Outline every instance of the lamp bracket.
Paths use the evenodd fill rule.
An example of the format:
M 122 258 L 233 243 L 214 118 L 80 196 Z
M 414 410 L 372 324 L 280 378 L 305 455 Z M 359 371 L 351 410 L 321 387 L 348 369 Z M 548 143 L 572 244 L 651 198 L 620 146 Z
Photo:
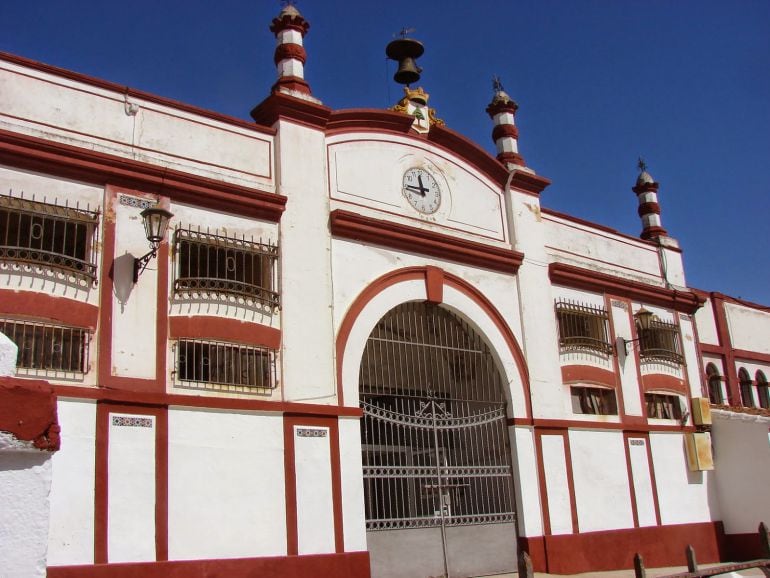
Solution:
M 138 281 L 140 275 L 146 268 L 151 259 L 155 258 L 157 255 L 157 247 L 153 247 L 150 252 L 134 260 L 133 278 L 133 282 L 135 285 Z

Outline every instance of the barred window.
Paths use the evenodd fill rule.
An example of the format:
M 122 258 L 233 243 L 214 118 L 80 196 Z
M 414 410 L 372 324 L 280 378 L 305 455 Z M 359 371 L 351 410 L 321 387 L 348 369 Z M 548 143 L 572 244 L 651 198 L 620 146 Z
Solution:
M 608 314 L 604 308 L 597 307 L 564 300 L 559 300 L 555 305 L 556 314 L 559 332 L 559 343 L 561 352 L 576 351 L 593 351 L 609 355 L 612 351 L 607 328 Z
M 650 322 L 650 328 L 644 329 L 637 326 L 637 330 L 639 334 L 640 344 L 639 348 L 640 356 L 643 360 L 668 362 L 682 365 L 683 360 L 678 327 L 674 324 L 655 319 Z
M 181 298 L 201 298 L 206 299 L 227 298 L 240 299 L 249 304 L 259 304 L 272 308 L 279 305 L 276 276 L 278 249 L 275 245 L 196 231 L 189 229 L 176 229 L 174 243 L 176 258 L 176 269 L 174 285 L 175 296 Z
M 257 393 L 275 388 L 277 380 L 275 372 L 276 368 L 274 351 L 266 348 L 248 346 L 226 342 L 195 340 L 179 340 L 176 345 L 176 383 L 181 386 L 230 392 Z
M 709 363 L 706 368 L 708 383 L 708 394 L 710 403 L 715 404 L 721 404 L 724 402 L 722 392 L 722 380 L 718 370 L 713 363 Z
M 17 373 L 24 375 L 35 375 L 52 377 L 62 379 L 80 379 L 88 370 L 88 354 L 90 333 L 88 329 L 39 322 L 35 322 L 4 318 L 0 320 L 0 331 L 10 338 L 18 347 L 17 364 Z
M 757 389 L 760 408 L 770 409 L 770 387 L 764 373 L 760 370 L 758 370 L 755 375 Z
M 680 401 L 678 396 L 668 394 L 646 393 L 645 398 L 646 410 L 648 418 L 666 419 L 681 419 L 682 415 Z
M 617 404 L 614 390 L 606 388 L 579 386 L 572 386 L 571 390 L 572 408 L 574 413 L 579 414 L 612 415 L 617 415 Z
M 96 282 L 96 236 L 99 213 L 96 212 L 8 196 L 0 194 L 0 262 L 22 270 L 45 269 L 88 282 Z
M 755 404 L 753 396 L 753 383 L 749 374 L 745 368 L 740 368 L 738 375 L 742 405 L 745 407 L 755 407 Z

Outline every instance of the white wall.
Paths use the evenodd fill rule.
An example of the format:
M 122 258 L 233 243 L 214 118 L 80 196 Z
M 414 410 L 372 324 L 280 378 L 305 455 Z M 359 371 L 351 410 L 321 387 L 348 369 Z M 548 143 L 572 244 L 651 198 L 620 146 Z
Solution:
M 742 349 L 765 354 L 770 354 L 770 341 L 767 337 L 770 333 L 770 313 L 736 304 L 725 302 L 724 306 L 733 347 L 737 349 Z
M 654 494 L 647 450 L 647 440 L 643 438 L 628 438 L 627 442 L 629 451 L 630 461 L 639 526 L 643 527 L 656 525 L 657 521 L 655 513 Z
M 169 559 L 203 559 L 285 555 L 287 550 L 283 439 L 283 419 L 281 415 L 266 415 L 253 412 L 242 412 L 169 408 Z
M 551 534 L 572 534 L 572 523 L 571 504 L 564 444 L 564 437 L 560 435 L 542 435 L 541 440 L 543 455 L 543 466 L 545 474 Z
M 366 550 L 367 546 L 366 542 L 364 496 L 362 480 L 362 464 L 360 422 L 359 418 L 340 418 L 338 422 L 340 443 L 340 455 L 342 498 L 342 508 L 344 535 L 344 548 L 346 552 Z
M 51 514 L 48 556 L 49 565 L 69 565 L 94 563 L 95 448 L 96 403 L 89 400 L 66 399 L 60 397 L 57 404 L 58 420 L 61 427 L 61 448 L 52 458 L 53 479 L 51 491 Z
M 335 540 L 331 472 L 329 427 L 295 425 L 293 429 L 295 452 L 296 495 L 298 554 L 314 554 L 331 553 L 335 551 Z

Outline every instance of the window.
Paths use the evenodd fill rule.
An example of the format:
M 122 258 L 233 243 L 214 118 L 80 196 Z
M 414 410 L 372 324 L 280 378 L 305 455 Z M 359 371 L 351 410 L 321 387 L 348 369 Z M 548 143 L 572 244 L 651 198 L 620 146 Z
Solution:
M 740 368 L 738 375 L 742 404 L 745 407 L 755 407 L 755 404 L 753 396 L 753 383 L 749 374 L 745 368 Z
M 572 408 L 574 413 L 579 414 L 613 415 L 617 415 L 617 404 L 614 390 L 605 388 L 578 386 L 571 387 Z
M 761 408 L 770 409 L 770 388 L 765 374 L 761 371 L 757 371 L 755 376 L 757 388 L 759 404 Z
M 180 340 L 176 345 L 176 383 L 184 387 L 208 389 L 231 392 L 252 393 L 273 389 L 276 385 L 275 364 L 274 352 L 268 349 L 231 343 L 199 340 Z
M 96 282 L 96 269 L 95 238 L 99 214 L 95 212 L 7 196 L 0 195 L 0 262 L 21 270 L 38 270 L 42 268 L 89 282 Z
M 0 319 L 0 331 L 10 338 L 18 347 L 17 370 L 18 374 L 47 376 L 63 379 L 80 379 L 88 370 L 88 349 L 90 334 L 87 329 L 37 322 L 32 322 L 10 319 Z
M 607 323 L 608 318 L 607 311 L 603 308 L 591 306 L 569 301 L 561 300 L 555 303 L 556 314 L 559 332 L 559 343 L 561 352 L 580 351 L 588 351 L 597 352 L 609 355 L 612 351 L 611 345 L 608 338 Z
M 230 298 L 252 304 L 259 304 L 271 308 L 277 307 L 279 303 L 275 274 L 278 251 L 275 245 L 179 228 L 175 233 L 174 244 L 176 259 L 174 290 L 175 297 L 191 299 Z
M 709 363 L 706 368 L 706 370 L 708 381 L 708 392 L 710 403 L 719 405 L 724 403 L 722 392 L 722 385 L 721 387 L 722 380 L 718 370 L 713 363 Z
M 643 329 L 637 326 L 637 330 L 639 335 L 639 349 L 641 359 L 652 361 L 661 361 L 673 363 L 682 365 L 683 359 L 678 328 L 675 324 L 662 321 L 657 319 L 652 319 L 649 329 Z
M 667 419 L 681 419 L 682 415 L 680 400 L 678 396 L 667 394 L 645 393 L 645 401 L 648 418 Z

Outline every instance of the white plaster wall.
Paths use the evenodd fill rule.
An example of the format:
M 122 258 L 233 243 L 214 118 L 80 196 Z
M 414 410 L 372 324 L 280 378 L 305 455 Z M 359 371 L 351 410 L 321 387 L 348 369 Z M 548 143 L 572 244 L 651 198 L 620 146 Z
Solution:
M 683 435 L 679 433 L 650 433 L 650 442 L 662 525 L 706 522 L 717 518 L 718 512 L 712 513 L 712 507 L 709 498 L 709 475 L 705 472 L 690 472 L 687 463 Z
M 647 450 L 647 440 L 643 438 L 628 438 L 628 444 L 632 475 L 639 525 L 643 527 L 657 525 L 654 501 L 654 494 Z
M 145 234 L 139 208 L 125 205 L 119 202 L 120 195 L 132 196 L 122 191 L 112 201 L 110 209 L 115 218 L 114 287 L 112 298 L 112 332 L 111 343 L 112 359 L 111 376 L 154 379 L 156 375 L 157 331 L 147 329 L 156 327 L 158 283 L 157 260 L 153 259 L 141 275 L 138 284 L 133 284 L 133 260 L 147 253 L 150 247 Z
M 552 535 L 567 534 L 572 534 L 572 518 L 564 443 L 564 437 L 560 435 L 542 435 L 541 440 L 543 452 L 543 465 L 545 473 L 551 531 Z
M 770 486 L 770 419 L 760 417 L 717 411 L 713 411 L 712 441 L 714 450 L 714 474 L 716 490 L 720 506 L 721 517 L 727 533 L 756 533 L 760 522 L 770 523 L 770 502 L 767 498 L 767 493 Z
M 367 550 L 365 524 L 365 518 L 364 495 L 362 479 L 362 464 L 360 422 L 359 418 L 340 418 L 338 422 L 339 432 L 343 527 L 344 531 L 344 548 L 346 552 Z
M 538 536 L 543 535 L 543 525 L 538 476 L 538 470 L 533 431 L 527 427 L 509 428 L 513 455 L 515 488 L 514 488 L 517 500 L 519 536 Z
M 742 349 L 765 354 L 770 354 L 770 342 L 767 338 L 770 333 L 770 313 L 740 305 L 726 302 L 724 306 L 733 348 Z
M 5 578 L 43 578 L 46 574 L 46 558 L 49 512 L 49 493 L 51 485 L 51 457 L 49 453 L 36 450 L 0 450 L 0 574 Z
M 176 560 L 286 555 L 286 522 L 283 438 L 283 420 L 281 415 L 267 415 L 259 413 L 169 408 L 169 559 Z
M 719 344 L 717 329 L 712 306 L 711 300 L 707 299 L 702 307 L 697 310 L 694 315 L 698 333 L 698 338 L 701 343 L 715 345 Z
M 174 215 L 168 234 L 168 241 L 173 247 L 174 229 L 180 228 L 197 230 L 223 236 L 274 245 L 278 245 L 279 233 L 277 224 L 246 218 L 236 215 L 197 208 L 189 205 L 171 202 L 169 209 Z M 176 269 L 174 260 L 180 257 L 171 254 L 170 259 L 170 271 L 168 289 L 170 300 L 169 314 L 183 316 L 199 315 L 224 317 L 266 325 L 280 329 L 280 314 L 278 310 L 273 311 L 258 304 L 251 306 L 220 299 L 174 300 L 173 296 L 174 276 Z M 274 290 L 280 290 L 280 278 L 276 269 L 275 276 L 277 283 Z M 276 266 L 280 268 L 280 261 Z
M 127 100 L 136 107 L 136 115 L 127 114 L 125 97 L 122 90 L 114 91 L 45 73 L 0 60 L 0 128 L 204 176 L 248 186 L 271 187 L 272 137 L 257 130 L 225 122 L 133 97 Z
M 647 414 L 642 404 L 640 393 L 641 386 L 637 369 L 638 356 L 637 343 L 629 343 L 627 353 L 620 339 L 630 340 L 637 337 L 632 333 L 632 323 L 628 303 L 624 301 L 612 300 L 611 309 L 611 321 L 616 338 L 616 347 L 620 376 L 621 390 L 623 397 L 624 410 L 627 415 L 642 416 Z
M 58 420 L 61 427 L 61 448 L 52 457 L 52 474 L 50 527 L 48 547 L 48 564 L 52 566 L 63 565 L 90 564 L 94 559 L 95 441 L 96 419 L 96 405 L 95 401 L 70 399 L 59 397 L 57 405 Z
M 0 194 L 64 206 L 77 207 L 93 211 L 101 210 L 102 205 L 103 189 L 75 181 L 47 176 L 43 174 L 0 166 L 0 182 L 4 183 Z M 4 265 L 0 267 L 0 288 L 44 293 L 51 296 L 62 297 L 96 305 L 99 297 L 98 285 L 87 283 L 72 283 L 54 276 L 44 276 L 34 272 L 18 271 Z M 96 246 L 97 273 L 101 275 L 101 247 L 98 242 Z M 103 223 L 99 222 L 99 240 L 103 237 Z
M 451 227 L 454 235 L 458 231 L 472 233 L 500 241 L 507 239 L 503 209 L 503 199 L 498 187 L 459 158 L 448 155 L 446 151 L 402 137 L 366 134 L 346 135 L 329 139 L 328 152 L 332 199 L 366 206 L 387 212 L 389 217 L 396 215 L 419 221 L 416 225 L 428 228 Z M 439 210 L 431 215 L 419 215 L 408 203 L 402 193 L 402 178 L 405 171 L 414 166 L 423 167 L 435 177 L 441 189 L 442 197 Z
M 633 528 L 633 515 L 631 505 L 628 472 L 622 432 L 602 431 L 570 430 L 569 435 L 579 528 L 580 532 Z
M 333 497 L 331 479 L 330 449 L 329 428 L 323 427 L 294 426 L 295 462 L 296 488 L 298 555 L 332 553 L 335 549 L 335 541 L 333 511 Z
M 332 403 L 336 398 L 335 349 L 332 313 L 333 292 L 331 266 L 331 241 L 328 225 L 329 205 L 324 137 L 321 132 L 285 121 L 279 121 L 279 192 L 289 198 L 281 223 L 282 340 L 284 395 L 287 400 Z
M 545 246 L 552 260 L 617 276 L 650 284 L 661 284 L 658 256 L 655 249 L 644 242 L 563 219 L 546 213 L 542 219 L 545 226 Z
M 684 314 L 679 314 L 680 329 L 682 341 L 682 345 L 685 362 L 684 371 L 688 380 L 690 389 L 690 397 L 704 397 L 704 393 L 702 385 L 701 370 L 698 357 L 698 347 L 696 341 L 694 330 L 694 322 L 691 316 Z
M 108 491 L 108 559 L 109 563 L 152 561 L 156 560 L 155 541 L 156 472 L 155 463 L 156 424 L 154 416 L 136 415 L 120 413 L 109 413 Z

